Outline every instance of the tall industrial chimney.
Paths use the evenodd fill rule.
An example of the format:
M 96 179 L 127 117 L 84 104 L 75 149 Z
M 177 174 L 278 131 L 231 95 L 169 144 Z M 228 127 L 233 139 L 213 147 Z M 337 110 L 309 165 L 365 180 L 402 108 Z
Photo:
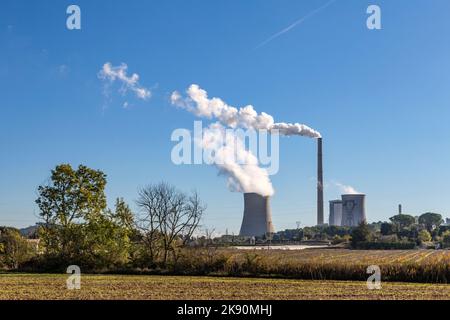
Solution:
M 318 171 L 317 182 L 317 225 L 323 225 L 324 223 L 324 210 L 323 189 L 323 169 L 322 148 L 322 138 L 318 138 L 317 140 L 318 144 L 318 163 L 317 167 Z
M 240 231 L 240 236 L 244 236 L 255 237 L 263 236 L 269 233 L 274 233 L 274 228 L 272 223 L 272 219 L 270 205 L 270 201 L 268 196 L 262 196 L 256 193 L 244 193 L 244 214 L 242 223 Z

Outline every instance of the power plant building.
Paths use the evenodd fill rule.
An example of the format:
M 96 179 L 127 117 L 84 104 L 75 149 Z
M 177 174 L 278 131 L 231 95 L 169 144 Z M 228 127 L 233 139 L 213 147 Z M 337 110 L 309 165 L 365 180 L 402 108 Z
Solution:
M 270 233 L 274 233 L 274 228 L 272 222 L 272 218 L 270 206 L 270 198 L 267 196 L 263 196 L 256 193 L 244 193 L 244 214 L 242 223 L 239 235 L 249 237 L 259 237 L 264 236 Z
M 332 226 L 341 226 L 342 224 L 342 201 L 340 200 L 333 200 L 329 202 L 330 207 L 329 212 L 329 225 Z
M 347 194 L 342 196 L 342 226 L 347 226 L 351 227 L 358 226 L 362 221 L 366 221 L 365 200 L 365 194 Z
M 270 198 L 256 193 L 244 193 L 244 213 L 241 227 L 239 235 L 245 237 L 260 237 L 274 233 L 270 204 Z M 345 194 L 341 196 L 341 200 L 333 200 L 329 202 L 329 226 L 341 226 L 354 227 L 359 225 L 362 221 L 366 221 L 365 194 Z M 317 138 L 317 225 L 324 225 L 324 206 L 323 183 L 323 167 L 322 138 Z
M 329 218 L 329 225 L 340 226 L 344 226 L 351 227 L 358 226 L 362 221 L 366 221 L 365 194 L 347 194 L 340 196 L 343 198 L 340 200 L 334 200 L 330 201 Z

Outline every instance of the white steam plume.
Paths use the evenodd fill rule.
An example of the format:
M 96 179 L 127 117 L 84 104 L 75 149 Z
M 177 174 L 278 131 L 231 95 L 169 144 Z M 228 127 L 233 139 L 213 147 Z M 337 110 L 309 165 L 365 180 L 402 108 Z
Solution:
M 342 184 L 337 182 L 333 183 L 340 189 L 343 194 L 361 194 L 356 189 L 351 186 Z
M 225 133 L 226 128 L 218 122 L 212 124 L 207 128 L 203 130 L 203 138 L 199 141 L 195 141 L 204 151 L 208 156 L 208 163 L 213 164 L 219 168 L 219 174 L 224 174 L 227 178 L 227 186 L 231 191 L 242 192 L 253 192 L 265 196 L 272 196 L 274 192 L 267 170 L 260 167 L 257 157 L 247 150 L 243 141 L 234 134 Z
M 183 98 L 180 93 L 176 91 L 172 93 L 171 98 L 172 104 L 184 108 L 198 116 L 210 119 L 216 119 L 224 125 L 232 128 L 261 129 L 265 129 L 270 131 L 274 130 L 278 130 L 280 134 L 288 136 L 295 135 L 304 136 L 312 138 L 320 138 L 321 136 L 319 132 L 303 124 L 295 123 L 275 123 L 272 116 L 264 112 L 258 114 L 254 109 L 252 105 L 248 105 L 239 109 L 227 104 L 219 98 L 208 98 L 207 92 L 194 83 L 187 90 L 188 97 Z
M 267 170 L 260 167 L 257 157 L 245 148 L 245 143 L 237 136 L 227 137 L 224 141 L 219 139 L 225 128 L 240 128 L 257 130 L 264 129 L 272 132 L 276 130 L 279 134 L 288 136 L 295 135 L 317 138 L 321 137 L 320 133 L 305 125 L 297 123 L 275 123 L 272 116 L 263 112 L 259 115 L 250 104 L 239 109 L 227 104 L 219 98 L 208 98 L 207 92 L 194 84 L 187 89 L 187 97 L 183 97 L 178 91 L 172 92 L 171 99 L 172 104 L 187 110 L 197 116 L 218 121 L 206 130 L 200 144 L 203 150 L 208 151 L 215 150 L 215 160 L 211 163 L 218 167 L 221 174 L 227 176 L 229 189 L 233 191 L 246 192 L 254 192 L 266 196 L 271 196 L 274 192 Z M 222 143 L 218 146 L 218 140 Z

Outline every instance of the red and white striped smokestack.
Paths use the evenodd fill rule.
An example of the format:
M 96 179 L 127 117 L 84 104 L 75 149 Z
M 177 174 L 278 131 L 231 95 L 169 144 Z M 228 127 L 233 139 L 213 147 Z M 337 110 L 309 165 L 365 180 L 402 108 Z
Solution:
M 322 138 L 318 138 L 317 140 L 318 144 L 318 163 L 317 167 L 318 171 L 317 182 L 317 225 L 323 225 L 324 223 L 324 211 L 323 190 L 323 169 L 322 148 Z

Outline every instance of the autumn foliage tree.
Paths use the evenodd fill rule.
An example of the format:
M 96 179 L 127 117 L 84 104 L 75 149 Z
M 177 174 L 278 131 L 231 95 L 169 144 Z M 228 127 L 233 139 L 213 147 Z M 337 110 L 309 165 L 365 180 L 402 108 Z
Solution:
M 68 163 L 57 166 L 51 173 L 50 182 L 46 185 L 38 187 L 39 196 L 36 202 L 40 210 L 40 216 L 43 221 L 39 232 L 43 247 L 47 256 L 56 256 L 64 263 L 82 264 L 94 267 L 107 267 L 111 265 L 126 263 L 128 258 L 129 234 L 129 229 L 133 221 L 131 212 L 126 204 L 121 199 L 117 200 L 115 211 L 107 210 L 105 190 L 106 182 L 106 175 L 101 171 L 92 169 L 81 165 L 75 170 Z
M 22 236 L 18 230 L 14 228 L 6 227 L 0 227 L 0 266 L 6 267 L 8 269 L 17 269 L 21 264 L 25 262 L 29 259 L 36 253 L 34 249 Z

